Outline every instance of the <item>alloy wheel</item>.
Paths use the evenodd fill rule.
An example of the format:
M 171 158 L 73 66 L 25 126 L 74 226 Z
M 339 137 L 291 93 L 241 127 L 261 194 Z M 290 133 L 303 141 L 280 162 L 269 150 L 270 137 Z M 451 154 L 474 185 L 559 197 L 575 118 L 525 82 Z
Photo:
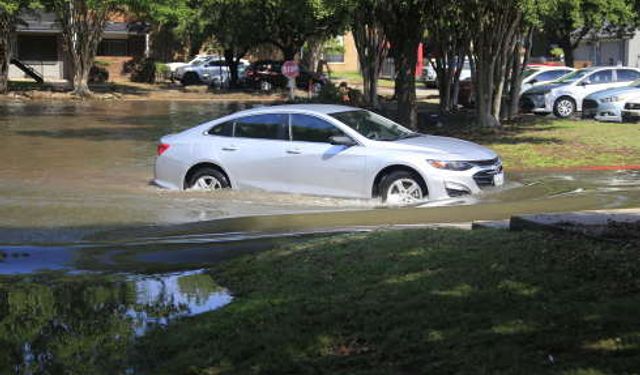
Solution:
M 564 100 L 560 100 L 557 104 L 557 110 L 558 114 L 562 117 L 568 117 L 572 115 L 574 110 L 574 106 L 573 102 L 567 99 L 562 99 Z
M 393 205 L 396 204 L 410 204 L 417 203 L 423 199 L 423 191 L 419 184 L 413 179 L 404 178 L 394 181 L 389 187 L 386 202 Z
M 191 189 L 198 191 L 212 191 L 219 190 L 223 188 L 223 186 L 220 180 L 213 176 L 207 175 L 203 175 L 196 180 Z

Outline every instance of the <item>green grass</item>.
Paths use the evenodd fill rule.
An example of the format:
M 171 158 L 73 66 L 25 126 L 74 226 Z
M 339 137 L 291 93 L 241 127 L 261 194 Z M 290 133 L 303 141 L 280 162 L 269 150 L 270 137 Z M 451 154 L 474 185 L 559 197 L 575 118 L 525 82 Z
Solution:
M 235 301 L 220 310 L 190 318 L 144 337 L 139 346 L 138 366 L 150 373 L 235 374 L 255 373 L 288 374 L 585 374 L 631 373 L 640 369 L 640 246 L 596 242 L 579 237 L 522 232 L 431 230 L 409 231 L 337 236 L 284 247 L 258 255 L 239 258 L 213 270 L 216 279 L 234 293 Z
M 331 80 L 337 84 L 345 80 L 349 85 L 355 85 L 362 86 L 363 82 L 360 72 L 336 72 L 331 74 Z M 393 80 L 385 78 L 379 78 L 378 83 L 379 87 L 394 88 L 395 84 Z
M 448 127 L 435 132 L 441 134 L 468 139 L 482 144 L 493 149 L 503 157 L 506 168 L 517 169 L 570 168 L 574 167 L 599 166 L 640 165 L 640 124 L 616 123 L 605 123 L 593 121 L 573 120 L 563 120 L 547 118 L 527 118 L 522 122 L 506 126 L 500 131 L 486 131 L 458 126 Z

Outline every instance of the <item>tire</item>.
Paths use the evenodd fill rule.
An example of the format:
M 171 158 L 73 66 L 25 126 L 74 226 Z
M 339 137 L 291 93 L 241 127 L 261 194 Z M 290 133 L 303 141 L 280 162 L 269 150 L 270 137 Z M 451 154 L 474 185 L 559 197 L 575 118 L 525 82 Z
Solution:
M 556 117 L 561 118 L 568 118 L 574 115 L 576 111 L 576 103 L 572 98 L 564 96 L 556 100 L 553 107 L 553 112 Z
M 263 91 L 268 92 L 272 90 L 273 86 L 270 82 L 266 80 L 262 80 L 261 82 L 260 80 L 259 87 L 261 91 Z
M 427 197 L 426 188 L 420 179 L 415 174 L 408 171 L 396 171 L 390 173 L 382 179 L 379 190 L 381 193 L 382 202 L 394 205 L 406 205 L 415 204 L 424 201 Z M 398 191 L 401 186 L 406 192 Z
M 231 187 L 227 177 L 217 169 L 209 167 L 204 167 L 195 171 L 186 182 L 186 190 L 205 191 L 214 191 L 231 188 Z
M 187 86 L 196 84 L 200 82 L 200 80 L 197 74 L 193 72 L 187 72 L 182 78 L 181 82 L 183 86 Z

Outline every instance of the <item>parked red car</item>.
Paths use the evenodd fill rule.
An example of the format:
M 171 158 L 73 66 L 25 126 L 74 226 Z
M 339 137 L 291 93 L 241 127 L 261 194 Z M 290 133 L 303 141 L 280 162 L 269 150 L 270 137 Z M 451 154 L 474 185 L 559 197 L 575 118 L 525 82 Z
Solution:
M 266 91 L 276 88 L 286 88 L 288 80 L 281 72 L 283 61 L 273 60 L 260 60 L 249 65 L 245 72 L 243 81 L 245 85 L 249 87 Z M 296 80 L 296 86 L 301 89 L 309 90 L 309 85 L 317 89 L 326 84 L 327 79 L 324 75 L 311 72 L 301 65 L 299 68 L 300 73 Z

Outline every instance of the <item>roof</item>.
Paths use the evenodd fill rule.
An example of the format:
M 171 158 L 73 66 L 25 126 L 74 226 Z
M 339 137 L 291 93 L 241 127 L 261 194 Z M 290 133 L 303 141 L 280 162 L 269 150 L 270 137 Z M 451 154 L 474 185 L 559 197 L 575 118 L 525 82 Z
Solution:
M 36 14 L 26 14 L 21 17 L 24 22 L 18 25 L 17 30 L 19 32 L 50 33 L 61 33 L 61 28 L 54 13 L 41 12 Z M 149 26 L 141 22 L 116 22 L 108 21 L 104 29 L 105 34 L 118 34 L 122 35 L 133 34 L 143 34 L 147 32 Z
M 361 110 L 360 108 L 350 107 L 350 106 L 326 104 L 284 104 L 286 105 L 262 106 L 239 112 L 237 113 L 247 114 L 261 112 L 273 111 L 284 112 L 288 111 L 303 112 L 313 112 L 327 114 L 357 110 Z

